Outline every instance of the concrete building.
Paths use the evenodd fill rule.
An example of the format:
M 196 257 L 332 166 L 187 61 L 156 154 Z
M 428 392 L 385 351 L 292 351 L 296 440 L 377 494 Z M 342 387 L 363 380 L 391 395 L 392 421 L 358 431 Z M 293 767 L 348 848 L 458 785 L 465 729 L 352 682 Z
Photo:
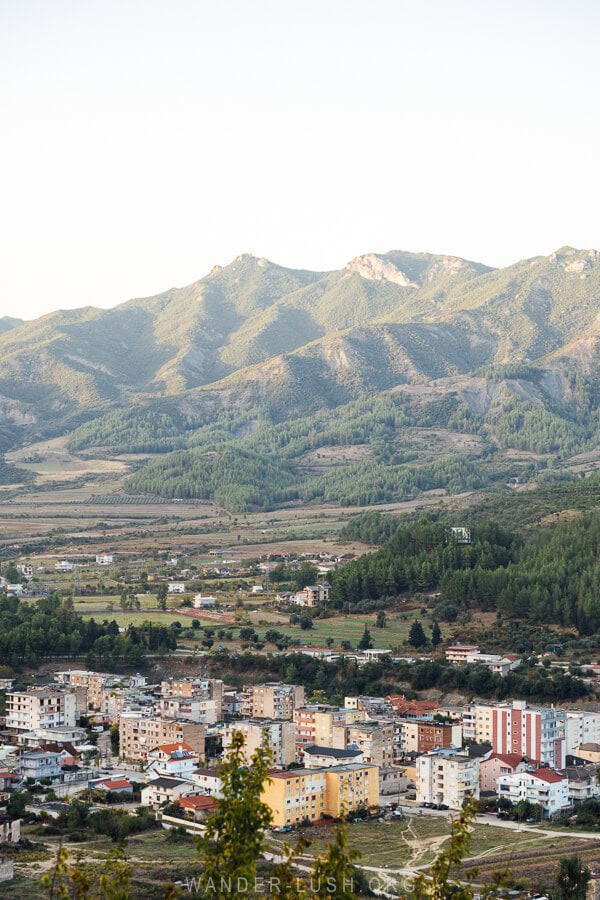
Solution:
M 600 713 L 577 710 L 567 710 L 566 733 L 566 755 L 576 755 L 580 746 L 587 743 L 600 743 Z
M 549 768 L 541 768 L 534 771 L 517 772 L 512 774 L 502 775 L 497 779 L 498 796 L 508 800 L 514 804 L 524 800 L 542 807 L 544 817 L 550 818 L 557 812 L 570 806 L 568 780 L 567 776 L 559 773 Z
M 213 608 L 216 606 L 217 600 L 214 596 L 203 596 L 200 592 L 194 596 L 193 601 L 194 608 L 198 609 L 209 608 Z
M 164 804 L 177 802 L 182 796 L 190 796 L 195 793 L 194 786 L 191 782 L 181 779 L 172 777 L 160 776 L 151 781 L 141 790 L 141 801 L 142 805 L 157 809 Z
M 219 720 L 217 703 L 214 699 L 197 697 L 162 697 L 159 701 L 159 711 L 161 716 L 175 719 L 208 724 L 214 724 Z
M 393 709 L 395 714 L 407 719 L 418 721 L 428 721 L 433 720 L 433 716 L 438 712 L 439 704 L 434 701 L 408 700 L 404 695 L 389 695 L 385 697 L 385 701 L 389 702 Z
M 8 734 L 15 737 L 26 732 L 32 732 L 42 728 L 50 728 L 58 726 L 74 727 L 76 723 L 76 700 L 74 692 L 66 690 L 63 691 L 45 688 L 33 688 L 23 692 L 9 692 L 6 696 L 6 730 Z
M 424 753 L 434 749 L 454 747 L 459 750 L 462 746 L 462 726 L 457 724 L 445 724 L 431 721 L 399 719 L 394 722 L 394 728 L 395 736 L 394 740 L 396 757 L 401 756 L 408 752 Z
M 502 704 L 492 709 L 492 748 L 497 753 L 519 753 L 553 768 L 560 769 L 565 763 L 566 711 L 550 707 L 528 708 L 526 701 L 513 701 L 512 705 Z
M 277 766 L 287 766 L 293 764 L 296 758 L 295 731 L 293 722 L 264 719 L 247 719 L 226 724 L 223 733 L 223 749 L 226 753 L 231 743 L 232 737 L 235 732 L 240 732 L 244 735 L 245 741 L 244 752 L 247 763 L 249 764 L 252 754 L 263 746 L 265 738 L 272 754 L 272 765 Z
M 197 754 L 193 751 L 192 747 L 184 742 L 176 742 L 176 743 L 160 745 L 148 751 L 147 757 L 146 774 L 154 776 L 164 776 L 180 778 L 191 782 L 193 772 L 197 768 L 199 760 Z
M 215 769 L 197 768 L 192 774 L 192 780 L 198 791 L 202 794 L 213 796 L 218 798 L 222 796 L 222 780 L 217 770 Z
M 17 768 L 23 778 L 38 781 L 45 778 L 52 779 L 56 779 L 60 778 L 62 774 L 61 763 L 61 753 L 41 750 L 31 750 L 22 754 Z
M 253 718 L 262 718 L 292 720 L 296 708 L 303 706 L 305 699 L 305 691 L 303 686 L 286 684 L 278 682 L 245 686 L 242 693 L 241 715 Z
M 190 746 L 200 759 L 204 759 L 205 751 L 205 739 L 206 729 L 203 724 L 162 718 L 155 715 L 149 715 L 143 711 L 128 711 L 121 714 L 119 721 L 120 757 L 127 760 L 146 760 L 149 750 L 162 744 L 183 742 Z
M 479 645 L 467 645 L 457 644 L 448 647 L 446 650 L 445 655 L 447 661 L 456 664 L 466 664 L 468 661 L 468 657 L 479 653 Z
M 325 814 L 337 818 L 358 809 L 378 805 L 378 772 L 376 767 L 358 764 L 317 770 L 297 769 L 270 773 L 270 782 L 266 783 L 261 799 L 272 809 L 274 827 L 294 826 L 306 820 L 313 822 L 320 820 Z
M 481 759 L 480 764 L 480 792 L 495 792 L 497 788 L 497 780 L 500 776 L 522 772 L 523 771 L 534 770 L 538 768 L 537 763 L 528 759 L 520 754 L 501 754 L 493 753 L 486 758 Z
M 103 553 L 96 555 L 95 560 L 97 565 L 105 566 L 109 566 L 113 564 L 113 558 L 114 560 L 113 554 Z
M 345 748 L 347 749 L 318 747 L 313 745 L 304 749 L 303 754 L 304 767 L 307 769 L 318 769 L 364 762 L 363 752 L 357 748 Z
M 600 797 L 600 785 L 597 780 L 597 768 L 593 765 L 580 765 L 573 767 L 566 767 L 562 772 L 567 776 L 568 782 L 569 800 L 573 803 L 579 803 L 591 799 L 596 799 Z
M 479 760 L 447 751 L 440 750 L 427 753 L 416 759 L 416 801 L 447 805 L 451 809 L 461 809 L 464 800 L 469 797 L 479 799 Z
M 175 582 L 169 582 L 168 585 L 168 594 L 181 594 L 185 593 L 185 583 Z
M 306 746 L 316 745 L 322 747 L 341 746 L 339 742 L 334 743 L 334 728 L 366 720 L 366 716 L 363 710 L 339 708 L 321 704 L 311 704 L 295 708 L 293 716 L 296 734 L 296 743 L 297 757 L 300 762 L 302 752 Z
M 394 748 L 394 723 L 362 722 L 357 722 L 347 725 L 340 724 L 333 728 L 333 746 L 338 748 L 345 749 L 349 747 L 355 747 L 361 751 L 365 762 L 381 767 L 391 765 L 395 759 Z
M 20 840 L 20 831 L 21 819 L 12 819 L 6 815 L 0 815 L 0 844 L 17 844 Z

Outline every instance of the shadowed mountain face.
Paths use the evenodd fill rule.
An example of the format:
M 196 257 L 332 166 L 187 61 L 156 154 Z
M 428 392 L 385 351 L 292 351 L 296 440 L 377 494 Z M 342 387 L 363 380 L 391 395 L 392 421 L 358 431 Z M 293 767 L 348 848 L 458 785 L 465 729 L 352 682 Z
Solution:
M 133 419 L 161 422 L 162 449 L 189 445 L 192 436 L 234 438 L 253 429 L 259 421 L 281 422 L 408 386 L 425 388 L 434 380 L 460 379 L 460 401 L 477 416 L 517 400 L 546 408 L 572 402 L 573 376 L 596 380 L 600 334 L 600 253 L 566 248 L 498 270 L 454 257 L 396 251 L 358 256 L 340 271 L 322 272 L 289 269 L 245 254 L 193 284 L 103 310 L 88 307 L 52 313 L 34 321 L 0 318 L 0 422 L 5 446 L 50 435 L 71 434 L 73 448 L 100 446 L 131 450 Z M 540 374 L 522 386 L 518 378 L 502 382 L 502 392 L 487 397 L 474 373 L 491 366 L 535 367 Z

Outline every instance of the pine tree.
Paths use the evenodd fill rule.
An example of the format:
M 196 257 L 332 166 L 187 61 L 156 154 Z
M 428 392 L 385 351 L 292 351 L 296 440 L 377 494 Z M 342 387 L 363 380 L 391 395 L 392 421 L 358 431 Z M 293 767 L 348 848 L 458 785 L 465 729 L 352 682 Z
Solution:
M 432 627 L 432 631 L 431 642 L 434 647 L 437 647 L 442 641 L 442 637 L 440 628 L 438 622 L 434 620 Z
M 408 642 L 410 645 L 416 648 L 421 648 L 427 644 L 427 639 L 423 628 L 419 620 L 415 620 L 412 625 L 409 633 Z
M 373 645 L 370 632 L 367 625 L 365 624 L 364 632 L 357 646 L 357 650 L 365 650 L 369 649 L 373 647 Z

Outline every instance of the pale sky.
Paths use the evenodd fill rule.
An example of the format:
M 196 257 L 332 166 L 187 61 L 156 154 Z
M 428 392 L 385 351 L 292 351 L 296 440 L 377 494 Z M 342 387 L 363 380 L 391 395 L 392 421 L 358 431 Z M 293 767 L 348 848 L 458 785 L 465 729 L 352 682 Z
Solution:
M 189 283 L 245 251 L 294 268 L 336 269 L 361 252 L 407 249 L 455 254 L 498 266 L 568 245 L 600 248 L 600 113 L 600 4 L 591 0 L 319 0 L 218 0 L 0 0 L 0 241 L 0 314 L 30 318 L 60 307 L 105 306 Z

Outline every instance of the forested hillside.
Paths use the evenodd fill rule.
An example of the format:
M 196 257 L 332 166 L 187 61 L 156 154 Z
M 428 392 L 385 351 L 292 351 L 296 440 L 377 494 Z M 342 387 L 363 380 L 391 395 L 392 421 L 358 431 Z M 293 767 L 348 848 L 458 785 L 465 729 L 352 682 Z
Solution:
M 457 615 L 461 609 L 493 610 L 510 618 L 522 617 L 539 624 L 550 622 L 575 627 L 582 636 L 600 631 L 600 513 L 594 512 L 523 536 L 490 522 L 476 524 L 470 529 L 470 543 L 461 543 L 463 535 L 453 532 L 449 524 L 424 518 L 405 523 L 367 512 L 355 521 L 345 533 L 377 542 L 386 541 L 379 551 L 361 556 L 332 574 L 333 604 L 340 609 L 363 609 L 379 601 L 385 605 L 404 593 L 439 592 L 439 613 Z

